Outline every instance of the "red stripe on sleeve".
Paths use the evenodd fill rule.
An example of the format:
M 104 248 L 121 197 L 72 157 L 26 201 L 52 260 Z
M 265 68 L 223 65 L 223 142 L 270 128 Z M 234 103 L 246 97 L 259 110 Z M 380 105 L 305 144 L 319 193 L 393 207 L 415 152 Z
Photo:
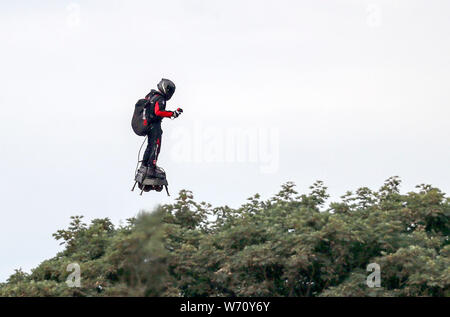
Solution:
M 173 112 L 169 111 L 160 111 L 159 106 L 159 102 L 156 102 L 155 107 L 155 115 L 162 117 L 171 117 L 173 114 Z

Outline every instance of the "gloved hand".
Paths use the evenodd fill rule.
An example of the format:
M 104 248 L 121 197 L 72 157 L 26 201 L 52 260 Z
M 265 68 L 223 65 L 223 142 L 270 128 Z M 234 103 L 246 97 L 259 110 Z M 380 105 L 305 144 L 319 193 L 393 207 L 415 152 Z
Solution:
M 173 112 L 172 117 L 173 118 L 177 118 L 182 112 L 183 114 L 183 110 L 180 108 L 177 109 L 177 110 Z

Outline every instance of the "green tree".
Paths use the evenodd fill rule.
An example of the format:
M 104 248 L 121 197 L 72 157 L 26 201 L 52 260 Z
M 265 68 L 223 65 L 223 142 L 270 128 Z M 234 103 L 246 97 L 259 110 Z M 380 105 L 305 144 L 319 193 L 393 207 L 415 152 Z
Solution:
M 183 190 L 173 204 L 160 206 L 150 213 L 142 213 L 116 228 L 108 218 L 93 220 L 89 225 L 83 222 L 83 216 L 72 217 L 68 228 L 55 233 L 54 237 L 64 245 L 64 250 L 51 259 L 44 261 L 29 274 L 19 270 L 0 286 L 0 296 L 450 296 L 450 252 L 449 233 L 450 201 L 442 191 L 429 185 L 418 185 L 416 191 L 404 194 L 400 192 L 401 180 L 397 177 L 390 177 L 378 191 L 363 187 L 353 192 L 347 191 L 339 202 L 332 202 L 326 207 L 329 196 L 323 183 L 319 181 L 312 185 L 309 193 L 298 195 L 292 182 L 286 183 L 274 197 L 263 201 L 258 193 L 251 197 L 240 207 L 235 209 L 227 206 L 212 208 L 211 204 L 195 202 L 192 192 Z M 381 267 L 381 288 L 371 288 L 366 284 L 367 266 L 375 262 Z M 82 284 L 80 288 L 71 288 L 65 283 L 69 274 L 66 267 L 72 263 L 79 263 L 81 270 Z

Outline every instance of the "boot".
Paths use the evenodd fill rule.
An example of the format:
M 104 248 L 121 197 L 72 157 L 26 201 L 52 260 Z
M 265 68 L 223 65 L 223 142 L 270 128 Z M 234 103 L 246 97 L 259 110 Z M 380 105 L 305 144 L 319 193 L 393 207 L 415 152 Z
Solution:
M 137 173 L 140 174 L 144 175 L 145 176 L 147 172 L 148 168 L 148 166 L 142 165 L 141 164 L 140 168 L 139 168 Z
M 165 179 L 165 172 L 163 171 L 158 167 L 148 167 L 146 175 L 146 178 L 156 178 Z

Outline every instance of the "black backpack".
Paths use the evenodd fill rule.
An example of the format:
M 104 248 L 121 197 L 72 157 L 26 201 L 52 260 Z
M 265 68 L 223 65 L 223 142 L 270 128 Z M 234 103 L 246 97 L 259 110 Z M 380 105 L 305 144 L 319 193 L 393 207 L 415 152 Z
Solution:
M 149 133 L 151 125 L 155 118 L 153 110 L 154 108 L 150 107 L 154 104 L 155 96 L 157 95 L 153 95 L 148 97 L 148 99 L 141 99 L 136 103 L 131 123 L 133 131 L 139 136 L 145 136 Z

